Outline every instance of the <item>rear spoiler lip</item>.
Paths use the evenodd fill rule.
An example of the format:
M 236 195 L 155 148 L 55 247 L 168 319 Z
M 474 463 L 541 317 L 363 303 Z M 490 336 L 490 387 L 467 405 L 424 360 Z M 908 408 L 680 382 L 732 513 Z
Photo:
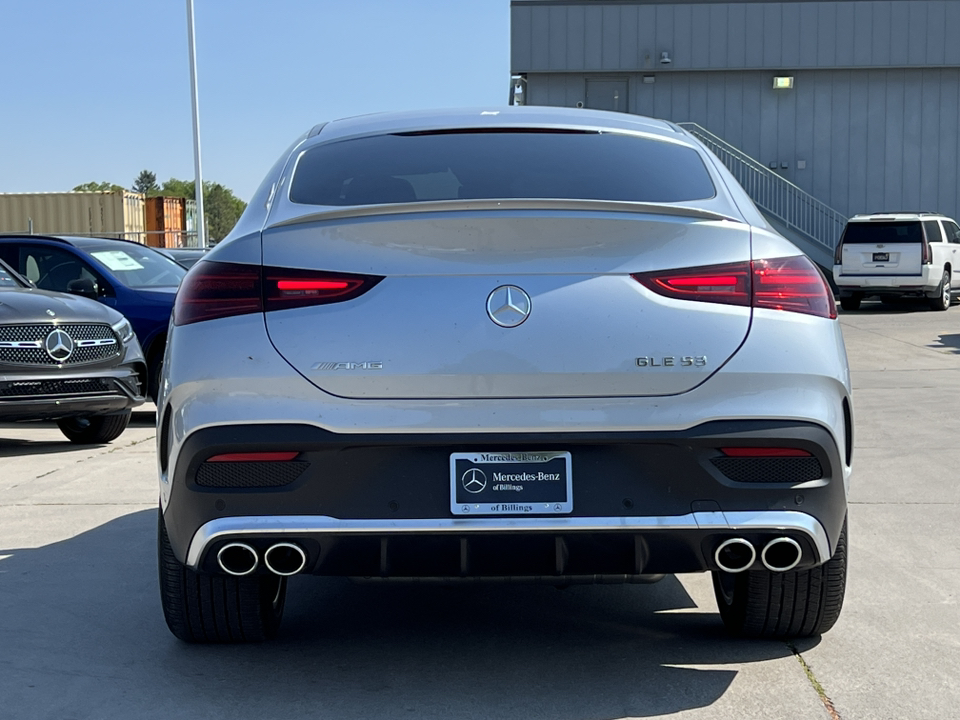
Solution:
M 729 221 L 744 224 L 742 219 L 712 211 L 688 206 L 656 203 L 599 200 L 563 199 L 511 199 L 448 200 L 339 207 L 332 207 L 328 210 L 310 212 L 269 225 L 264 230 L 315 222 L 370 217 L 432 213 L 443 212 L 507 210 L 568 210 L 590 212 L 611 212 L 664 215 L 711 221 Z

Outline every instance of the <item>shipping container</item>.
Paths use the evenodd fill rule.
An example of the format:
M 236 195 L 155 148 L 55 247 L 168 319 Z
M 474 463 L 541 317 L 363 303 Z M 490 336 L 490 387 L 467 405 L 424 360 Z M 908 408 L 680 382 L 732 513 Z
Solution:
M 112 192 L 9 193 L 0 195 L 0 232 L 31 232 L 39 234 L 50 234 L 116 237 L 143 242 L 145 237 L 144 195 L 124 190 Z
M 175 248 L 185 246 L 184 229 L 186 219 L 185 206 L 186 201 L 182 198 L 176 197 L 154 197 L 146 199 L 146 212 L 147 244 L 154 247 Z

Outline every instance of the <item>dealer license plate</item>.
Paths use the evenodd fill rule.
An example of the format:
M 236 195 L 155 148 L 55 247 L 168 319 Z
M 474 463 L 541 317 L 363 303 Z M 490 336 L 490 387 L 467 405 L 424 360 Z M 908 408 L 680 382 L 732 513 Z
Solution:
M 546 451 L 542 452 L 483 452 L 453 453 L 450 457 L 451 512 L 456 515 L 498 515 L 563 514 L 573 512 L 571 454 L 567 452 Z
M 883 253 L 873 253 L 873 262 L 889 262 L 889 255 L 888 251 Z

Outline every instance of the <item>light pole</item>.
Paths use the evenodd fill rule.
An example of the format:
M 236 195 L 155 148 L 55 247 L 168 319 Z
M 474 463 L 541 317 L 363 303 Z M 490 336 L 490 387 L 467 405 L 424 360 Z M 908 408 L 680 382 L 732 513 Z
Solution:
M 198 97 L 196 63 L 193 0 L 187 0 L 188 40 L 191 86 L 195 175 L 195 194 L 197 209 L 197 243 L 199 247 L 207 247 L 206 240 L 201 162 Z

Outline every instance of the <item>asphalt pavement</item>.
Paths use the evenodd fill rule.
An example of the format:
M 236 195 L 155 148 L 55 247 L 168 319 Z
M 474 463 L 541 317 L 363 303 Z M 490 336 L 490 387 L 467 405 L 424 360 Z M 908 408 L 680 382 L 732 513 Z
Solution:
M 866 302 L 860 312 L 841 314 L 855 384 L 855 472 L 850 500 L 850 570 L 845 607 L 836 627 L 821 638 L 794 643 L 734 640 L 723 631 L 707 575 L 668 577 L 657 585 L 555 588 L 531 586 L 397 587 L 309 577 L 293 578 L 281 635 L 275 642 L 251 646 L 189 646 L 174 639 L 164 625 L 158 599 L 155 546 L 157 492 L 152 407 L 138 411 L 129 430 L 111 445 L 74 447 L 51 425 L 0 425 L 0 716 L 3 720 L 132 718 L 277 719 L 472 718 L 594 720 L 635 717 L 885 720 L 960 717 L 960 545 L 956 526 L 960 493 L 954 450 L 960 431 L 960 306 L 939 314 L 909 302 L 892 307 Z

